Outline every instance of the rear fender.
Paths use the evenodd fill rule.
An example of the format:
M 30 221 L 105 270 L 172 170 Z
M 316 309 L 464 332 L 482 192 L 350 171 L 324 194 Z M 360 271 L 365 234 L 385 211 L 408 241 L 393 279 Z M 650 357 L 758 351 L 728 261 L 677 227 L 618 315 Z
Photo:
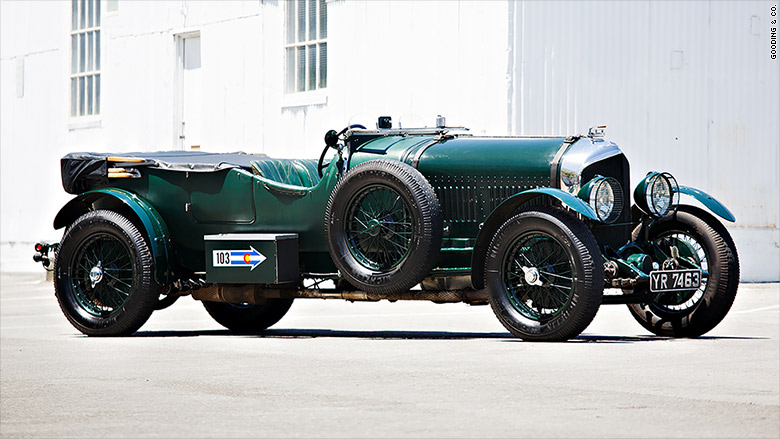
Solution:
M 553 198 L 558 200 L 566 206 L 588 218 L 597 221 L 596 213 L 585 201 L 571 194 L 560 189 L 547 187 L 540 187 L 519 193 L 505 200 L 492 212 L 483 225 L 478 235 L 472 255 L 472 285 L 477 289 L 484 288 L 484 266 L 488 247 L 493 237 L 503 223 L 519 208 L 524 204 L 534 199 L 541 197 L 549 199 Z
M 170 236 L 167 227 L 159 213 L 148 203 L 134 194 L 127 191 L 114 188 L 106 188 L 90 191 L 79 195 L 70 201 L 59 211 L 54 220 L 54 228 L 59 229 L 70 225 L 80 216 L 87 212 L 96 208 L 95 204 L 108 204 L 108 210 L 114 207 L 124 207 L 123 211 L 131 211 L 135 218 L 128 218 L 137 220 L 143 227 L 150 246 L 155 266 L 155 281 L 162 286 L 168 285 L 171 280 L 169 258 L 170 250 L 169 246 Z

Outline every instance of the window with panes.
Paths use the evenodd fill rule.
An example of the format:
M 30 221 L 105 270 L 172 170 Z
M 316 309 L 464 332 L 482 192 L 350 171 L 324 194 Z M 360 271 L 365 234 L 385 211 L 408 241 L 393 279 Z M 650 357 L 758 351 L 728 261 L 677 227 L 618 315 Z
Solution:
M 100 91 L 101 45 L 100 41 L 101 11 L 101 0 L 72 0 L 72 22 L 70 35 L 71 41 L 71 60 L 70 79 L 71 99 L 70 116 L 75 117 L 95 115 L 100 114 Z
M 327 7 L 326 0 L 291 0 L 286 3 L 285 71 L 285 85 L 287 93 L 303 92 L 326 88 L 327 84 Z

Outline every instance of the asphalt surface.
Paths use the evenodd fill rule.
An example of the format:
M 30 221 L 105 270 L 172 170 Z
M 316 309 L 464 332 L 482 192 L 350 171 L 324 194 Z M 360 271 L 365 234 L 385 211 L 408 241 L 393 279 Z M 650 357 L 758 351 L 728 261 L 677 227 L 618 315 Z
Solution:
M 55 301 L 52 285 L 40 276 L 3 274 L 0 280 L 0 437 L 780 437 L 780 284 L 742 284 L 732 311 L 718 327 L 701 339 L 666 339 L 649 335 L 621 305 L 603 306 L 593 323 L 578 339 L 558 344 L 529 343 L 513 339 L 493 316 L 489 307 L 403 302 L 358 303 L 300 299 L 277 327 L 262 334 L 234 335 L 220 328 L 197 302 L 185 297 L 170 308 L 156 313 L 135 337 L 106 339 L 84 337 L 68 324 Z

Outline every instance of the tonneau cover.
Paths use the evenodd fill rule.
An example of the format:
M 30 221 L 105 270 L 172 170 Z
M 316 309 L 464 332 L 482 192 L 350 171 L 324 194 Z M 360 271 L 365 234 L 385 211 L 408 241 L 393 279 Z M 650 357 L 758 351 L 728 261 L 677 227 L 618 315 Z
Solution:
M 247 169 L 251 169 L 251 161 L 267 159 L 265 154 L 249 154 L 241 152 L 227 153 L 214 153 L 195 151 L 159 151 L 154 152 L 93 153 L 89 152 L 81 152 L 71 153 L 61 158 L 61 174 L 63 186 L 68 193 L 77 194 L 98 186 L 104 186 L 109 184 L 108 178 L 109 158 L 114 166 L 118 165 L 124 167 L 155 167 L 175 171 L 200 172 L 213 172 L 236 167 Z M 131 158 L 136 160 L 125 162 L 121 158 Z

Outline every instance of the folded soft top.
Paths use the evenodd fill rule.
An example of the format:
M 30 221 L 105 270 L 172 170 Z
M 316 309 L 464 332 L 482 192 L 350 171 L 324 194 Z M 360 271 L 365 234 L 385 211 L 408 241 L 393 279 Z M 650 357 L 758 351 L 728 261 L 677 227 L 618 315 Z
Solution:
M 71 153 L 61 158 L 61 168 L 63 187 L 67 192 L 75 194 L 81 193 L 91 187 L 100 186 L 108 184 L 107 170 L 110 162 L 114 165 L 120 165 L 126 167 L 151 166 L 174 171 L 201 172 L 213 172 L 236 167 L 251 169 L 251 162 L 255 160 L 263 160 L 269 158 L 263 154 L 249 154 L 241 152 L 227 153 L 214 153 L 195 151 L 160 151 L 152 152 L 101 153 L 83 152 Z

